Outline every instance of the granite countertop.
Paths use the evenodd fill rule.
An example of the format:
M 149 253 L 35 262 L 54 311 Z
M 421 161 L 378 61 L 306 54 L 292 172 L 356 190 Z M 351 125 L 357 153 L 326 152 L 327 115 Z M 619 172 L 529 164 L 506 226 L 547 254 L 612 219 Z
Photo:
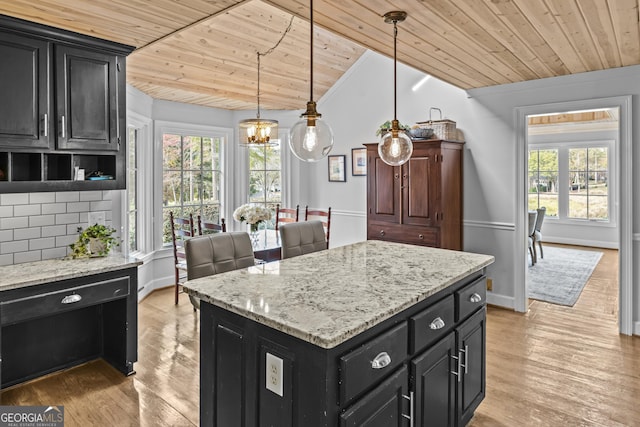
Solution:
M 46 283 L 106 272 L 120 270 L 141 265 L 142 261 L 132 258 L 126 258 L 117 252 L 105 257 L 74 259 L 55 259 L 18 264 L 0 267 L 0 291 L 9 290 Z
M 188 281 L 183 285 L 186 292 L 203 300 L 324 348 L 332 348 L 469 275 L 495 262 L 493 256 L 371 240 L 248 268 Z

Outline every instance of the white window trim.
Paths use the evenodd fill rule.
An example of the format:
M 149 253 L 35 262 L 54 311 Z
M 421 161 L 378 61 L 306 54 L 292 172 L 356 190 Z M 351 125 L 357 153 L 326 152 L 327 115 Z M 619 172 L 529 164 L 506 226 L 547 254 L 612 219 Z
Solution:
M 133 256 L 138 258 L 153 251 L 153 227 L 152 222 L 143 220 L 145 218 L 151 218 L 153 210 L 153 195 L 151 191 L 144 191 L 151 188 L 152 174 L 144 171 L 150 171 L 154 170 L 152 151 L 151 119 L 131 111 L 127 112 L 127 128 L 132 127 L 138 130 L 137 146 L 138 150 L 137 154 L 138 170 L 137 178 L 138 190 L 138 223 L 136 227 L 138 232 L 138 250 L 133 252 L 129 253 L 128 244 L 123 244 L 122 252 L 126 256 Z M 129 189 L 122 192 L 121 206 L 122 206 L 123 241 L 128 241 L 129 220 L 128 217 L 128 203 Z M 126 158 L 128 163 L 128 154 L 129 146 L 127 142 L 127 149 Z
M 160 221 L 154 221 L 153 234 L 156 249 L 163 249 L 170 245 L 163 244 L 162 229 L 162 217 L 163 151 L 163 143 L 162 138 L 163 134 L 177 134 L 204 137 L 222 137 L 222 144 L 220 149 L 221 171 L 223 182 L 220 197 L 221 207 L 220 214 L 229 224 L 233 211 L 233 175 L 234 169 L 230 166 L 234 164 L 234 150 L 229 148 L 230 141 L 234 141 L 234 129 L 215 126 L 209 126 L 179 122 L 163 121 L 156 121 L 154 128 L 155 139 L 154 150 L 154 163 L 158 166 L 154 172 L 154 178 L 153 193 L 157 202 L 154 207 L 154 217 Z
M 568 160 L 568 149 L 573 148 L 608 147 L 608 166 L 609 180 L 608 195 L 609 217 L 608 221 L 571 218 L 568 217 L 568 190 L 560 186 L 558 211 L 563 214 L 558 217 L 546 216 L 545 220 L 553 221 L 558 224 L 572 226 L 582 226 L 587 225 L 597 227 L 614 228 L 618 226 L 616 221 L 617 215 L 615 195 L 617 194 L 617 177 L 616 162 L 614 161 L 617 157 L 615 140 L 607 139 L 584 140 L 584 139 L 568 140 L 564 138 L 561 140 L 557 140 L 553 142 L 543 142 L 529 141 L 528 150 L 535 150 L 558 149 L 558 163 L 559 161 L 558 182 L 564 182 L 567 180 Z

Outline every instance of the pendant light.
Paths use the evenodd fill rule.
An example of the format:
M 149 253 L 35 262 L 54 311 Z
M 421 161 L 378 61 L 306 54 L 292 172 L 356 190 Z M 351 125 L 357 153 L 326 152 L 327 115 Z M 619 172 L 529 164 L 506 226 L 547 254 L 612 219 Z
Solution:
M 310 162 L 315 162 L 327 156 L 333 147 L 333 134 L 331 129 L 328 124 L 321 119 L 321 114 L 316 111 L 316 104 L 313 100 L 313 0 L 310 0 L 310 100 L 307 104 L 306 110 L 301 116 L 301 120 L 296 123 L 291 129 L 289 143 L 291 149 L 294 155 L 303 161 Z
M 241 142 L 241 145 L 248 146 L 256 146 L 275 145 L 271 139 L 271 135 L 278 136 L 278 120 L 262 119 L 260 116 L 260 59 L 261 53 L 257 52 L 257 63 L 258 67 L 257 76 L 257 117 L 254 119 L 247 119 L 239 121 L 239 126 L 242 132 L 241 135 L 245 142 Z
M 397 97 L 396 93 L 397 79 L 397 22 L 401 22 L 406 19 L 407 13 L 403 11 L 393 11 L 385 14 L 384 19 L 385 23 L 393 23 L 394 29 L 394 118 L 392 121 L 392 127 L 390 131 L 383 135 L 378 145 L 378 152 L 381 159 L 386 163 L 392 166 L 398 166 L 407 162 L 411 156 L 413 151 L 413 145 L 411 140 L 404 130 L 399 129 L 399 122 L 397 119 Z

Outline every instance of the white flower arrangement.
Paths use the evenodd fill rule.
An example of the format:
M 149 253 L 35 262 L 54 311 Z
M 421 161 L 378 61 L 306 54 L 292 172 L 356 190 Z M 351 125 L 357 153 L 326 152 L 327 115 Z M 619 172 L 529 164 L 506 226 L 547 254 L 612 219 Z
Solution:
M 248 204 L 243 204 L 236 209 L 233 214 L 234 219 L 240 222 L 246 222 L 251 225 L 252 229 L 257 229 L 257 226 L 260 222 L 270 220 L 271 218 L 271 211 L 268 209 L 260 205 Z

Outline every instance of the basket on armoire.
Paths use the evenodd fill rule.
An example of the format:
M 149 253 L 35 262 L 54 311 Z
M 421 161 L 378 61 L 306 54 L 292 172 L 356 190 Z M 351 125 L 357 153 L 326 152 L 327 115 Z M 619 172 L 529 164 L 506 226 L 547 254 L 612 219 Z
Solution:
M 436 138 L 446 140 L 457 140 L 457 133 L 456 122 L 449 119 L 442 119 L 442 113 L 441 109 L 435 107 L 431 107 L 429 111 L 429 120 L 424 122 L 416 122 L 420 125 L 424 125 L 429 128 L 433 129 L 434 134 Z M 432 120 L 432 113 L 435 109 L 440 113 L 440 120 Z

